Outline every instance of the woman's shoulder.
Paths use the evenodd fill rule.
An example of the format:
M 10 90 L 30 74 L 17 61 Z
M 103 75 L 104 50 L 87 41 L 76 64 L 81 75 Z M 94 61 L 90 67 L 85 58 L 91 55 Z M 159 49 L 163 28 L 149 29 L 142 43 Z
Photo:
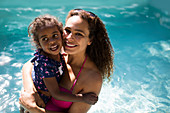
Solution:
M 83 89 L 84 92 L 93 92 L 98 95 L 101 89 L 101 88 L 103 81 L 102 77 L 99 71 L 95 69 L 91 69 L 89 68 L 87 69 L 88 68 L 84 69 L 84 73 L 82 73 L 82 82 L 81 80 Z
M 24 62 L 23 67 L 28 67 L 29 65 L 29 67 L 34 65 L 31 63 L 31 60 L 34 58 L 29 59 L 25 64 Z
M 100 72 L 98 71 L 100 70 L 94 69 L 86 69 L 88 70 L 84 70 L 86 71 L 86 75 L 87 79 L 93 81 L 93 82 L 96 81 L 102 81 L 102 76 Z
M 102 76 L 100 72 L 97 67 L 93 62 L 89 61 L 84 69 L 84 75 L 87 82 L 97 83 L 101 83 L 102 85 Z
M 24 72 L 28 72 L 26 71 L 31 72 L 32 68 L 33 68 L 33 64 L 31 62 L 32 59 L 31 59 L 24 64 L 23 63 L 22 71 Z

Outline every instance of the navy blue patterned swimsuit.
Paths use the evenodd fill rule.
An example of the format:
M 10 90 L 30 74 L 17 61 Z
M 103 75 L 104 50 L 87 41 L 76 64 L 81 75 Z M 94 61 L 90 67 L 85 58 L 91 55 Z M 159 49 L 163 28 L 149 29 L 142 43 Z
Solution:
M 60 56 L 61 62 L 56 61 L 45 56 L 40 54 L 41 53 L 37 52 L 34 54 L 34 58 L 30 61 L 35 64 L 34 65 L 34 66 L 33 70 L 34 69 L 32 73 L 32 76 L 34 84 L 36 87 L 37 88 L 44 91 L 48 91 L 47 87 L 46 87 L 44 82 L 43 79 L 43 78 L 56 77 L 56 79 L 59 83 L 61 77 L 62 77 L 64 72 L 64 68 L 65 62 L 62 55 L 60 53 Z M 43 100 L 46 105 L 48 101 L 49 101 L 50 97 L 40 93 L 41 92 L 38 92 L 40 96 Z

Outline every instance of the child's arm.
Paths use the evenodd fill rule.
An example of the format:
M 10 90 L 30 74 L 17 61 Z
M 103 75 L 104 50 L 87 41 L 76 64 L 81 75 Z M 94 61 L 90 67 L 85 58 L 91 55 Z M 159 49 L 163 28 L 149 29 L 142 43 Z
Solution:
M 56 79 L 56 77 L 51 77 L 49 78 L 43 78 L 45 84 L 51 95 L 51 96 L 57 100 L 69 101 L 74 102 L 84 102 L 88 104 L 95 104 L 97 102 L 98 98 L 94 93 L 84 94 L 85 95 L 81 94 L 70 94 L 65 92 L 61 92 L 59 89 L 59 87 L 58 83 Z

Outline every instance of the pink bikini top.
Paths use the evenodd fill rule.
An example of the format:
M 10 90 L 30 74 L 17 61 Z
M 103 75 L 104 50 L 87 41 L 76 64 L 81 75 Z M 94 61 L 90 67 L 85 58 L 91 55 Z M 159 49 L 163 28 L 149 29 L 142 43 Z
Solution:
M 57 100 L 52 97 L 51 99 L 47 104 L 45 109 L 52 111 L 64 112 L 65 111 L 69 109 L 73 102 L 64 101 L 58 100 Z M 86 57 L 78 74 L 73 84 L 73 85 L 70 90 L 64 88 L 60 86 L 59 85 L 60 91 L 66 92 L 72 94 L 73 89 L 78 79 L 78 77 L 79 77 L 85 63 L 87 59 L 87 55 Z

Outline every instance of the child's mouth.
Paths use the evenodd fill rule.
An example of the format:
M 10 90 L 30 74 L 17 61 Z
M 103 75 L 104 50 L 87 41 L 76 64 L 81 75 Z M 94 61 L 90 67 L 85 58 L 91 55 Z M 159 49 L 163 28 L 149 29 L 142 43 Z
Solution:
M 52 51 L 56 51 L 57 50 L 59 46 L 57 45 L 53 45 L 55 46 L 51 46 L 50 49 Z

